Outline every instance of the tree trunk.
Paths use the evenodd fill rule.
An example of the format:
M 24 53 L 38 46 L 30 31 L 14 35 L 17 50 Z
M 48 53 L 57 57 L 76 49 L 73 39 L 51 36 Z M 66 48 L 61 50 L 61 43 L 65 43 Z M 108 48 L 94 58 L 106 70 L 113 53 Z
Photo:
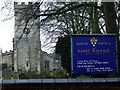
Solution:
M 117 15 L 116 17 L 116 15 L 114 2 L 103 2 L 103 5 L 105 17 L 106 29 L 106 33 L 110 33 L 117 34 L 118 32 L 118 28 L 116 22 Z
M 120 45 L 119 41 L 120 43 L 119 38 L 119 30 L 116 22 L 117 16 L 115 11 L 115 7 L 114 2 L 104 2 L 103 5 L 105 17 L 106 29 L 106 33 L 116 34 L 117 36 L 117 49 L 118 53 L 117 51 L 118 59 L 118 75 L 120 75 L 119 71 L 120 73 L 120 67 L 119 69 L 120 65 L 120 54 L 119 56 L 120 52 L 120 46 L 118 45 Z

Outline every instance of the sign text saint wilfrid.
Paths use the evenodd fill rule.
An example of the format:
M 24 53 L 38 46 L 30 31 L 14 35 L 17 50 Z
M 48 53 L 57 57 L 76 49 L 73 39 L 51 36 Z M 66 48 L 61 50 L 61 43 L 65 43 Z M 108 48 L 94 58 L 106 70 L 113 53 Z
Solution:
M 72 68 L 72 73 L 75 74 L 104 74 L 117 73 L 116 54 L 116 35 L 72 35 L 71 38 L 71 56 L 72 64 L 71 62 Z

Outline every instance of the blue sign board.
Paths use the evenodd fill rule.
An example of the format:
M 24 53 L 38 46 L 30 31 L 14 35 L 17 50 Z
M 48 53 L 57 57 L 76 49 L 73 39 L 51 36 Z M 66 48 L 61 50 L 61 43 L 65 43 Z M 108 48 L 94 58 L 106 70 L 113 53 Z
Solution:
M 115 73 L 117 72 L 116 53 L 116 35 L 72 35 L 71 38 L 71 55 L 72 53 L 71 57 L 72 73 L 75 74 L 106 74 Z

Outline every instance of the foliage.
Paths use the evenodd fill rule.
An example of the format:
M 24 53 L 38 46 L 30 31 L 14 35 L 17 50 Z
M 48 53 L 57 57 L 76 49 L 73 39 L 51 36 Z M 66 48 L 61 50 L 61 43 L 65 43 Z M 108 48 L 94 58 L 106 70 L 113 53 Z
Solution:
M 99 2 L 82 2 L 84 1 L 78 2 L 56 2 L 58 1 L 51 2 L 47 2 L 36 0 L 36 1 L 33 6 L 29 6 L 25 8 L 24 7 L 20 9 L 23 12 L 18 11 L 14 11 L 21 15 L 21 17 L 19 21 L 21 22 L 24 18 L 26 23 L 24 28 L 23 31 L 27 28 L 27 26 L 32 19 L 33 22 L 38 18 L 40 18 L 40 27 L 39 27 L 41 31 L 41 37 L 43 37 L 45 38 L 41 40 L 42 42 L 42 46 L 43 46 L 48 49 L 49 48 L 54 48 L 55 44 L 57 41 L 58 37 L 66 35 L 77 34 L 88 34 L 97 33 L 95 34 L 103 33 L 101 34 L 112 32 L 112 28 L 111 31 L 107 30 L 108 27 L 110 29 L 111 26 L 107 26 L 110 24 L 108 24 L 110 21 L 111 25 L 113 25 L 115 24 L 111 21 L 115 21 L 112 19 L 116 19 L 118 23 L 119 18 L 120 2 L 117 0 L 115 0 L 119 2 L 110 2 L 112 3 L 106 2 L 105 3 Z M 7 9 L 11 12 L 13 11 L 10 7 L 12 3 L 11 4 L 11 0 L 7 0 L 6 2 L 5 0 L 5 6 L 2 7 L 2 10 Z M 113 13 L 114 18 L 110 18 L 112 17 L 111 15 L 109 20 L 109 16 L 112 11 Z M 8 19 L 11 17 L 12 17 L 10 13 L 7 15 Z M 22 33 L 18 41 L 20 41 L 23 36 L 23 34 Z M 31 8 L 35 8 L 34 9 L 31 14 L 31 11 L 30 13 Z M 108 18 L 106 18 L 106 15 L 108 15 Z M 110 8 L 108 7 L 105 6 L 110 6 Z M 108 14 L 105 13 L 109 12 L 108 13 Z M 115 8 L 115 13 L 114 11 Z M 27 16 L 26 18 L 24 17 Z M 40 11 L 39 9 L 40 7 Z M 115 16 L 116 14 L 116 18 Z M 32 29 L 32 26 L 31 27 Z
M 53 70 L 53 76 L 56 78 L 68 78 L 68 74 L 66 70 L 62 69 L 58 69 L 60 70 Z
M 3 79 L 12 79 L 10 78 L 14 75 L 12 73 L 7 71 L 8 72 L 3 72 Z
M 105 17 L 107 16 L 105 15 L 112 15 L 109 13 L 114 12 L 113 16 L 117 16 L 116 19 L 118 21 L 120 11 L 119 13 L 119 10 L 120 2 L 103 3 L 101 2 L 59 2 L 53 1 L 55 2 L 48 2 L 40 1 L 38 2 L 40 3 L 36 2 L 30 7 L 30 6 L 20 9 L 22 11 L 14 11 L 21 15 L 21 17 L 19 21 L 21 22 L 24 18 L 26 23 L 24 28 L 23 31 L 27 28 L 27 26 L 32 19 L 33 22 L 38 18 L 40 18 L 40 27 L 39 27 L 41 31 L 41 37 L 43 37 L 45 38 L 41 40 L 42 42 L 42 46 L 46 49 L 54 48 L 52 49 L 54 50 L 55 43 L 57 42 L 58 37 L 67 35 L 76 34 L 94 34 L 92 33 L 98 34 L 103 33 L 101 34 L 112 32 L 112 28 L 111 31 L 107 30 L 108 27 L 110 28 L 111 26 L 107 26 L 110 24 L 108 24 L 109 22 L 113 25 L 114 23 L 112 24 L 113 19 L 115 19 L 115 17 L 113 18 L 110 17 L 111 19 Z M 10 6 L 11 2 L 7 1 L 9 4 L 2 8 L 6 8 Z M 23 36 L 23 34 L 22 33 L 18 41 L 20 41 Z M 31 11 L 31 7 L 34 8 L 34 9 L 31 14 L 30 9 Z M 106 6 L 110 6 L 110 8 L 106 7 Z M 114 7 L 115 7 L 115 9 L 116 13 L 114 11 Z M 25 18 L 26 14 L 28 16 Z M 13 11 L 10 9 L 9 7 L 10 11 Z M 108 11 L 108 14 L 105 14 L 107 13 Z M 27 11 L 28 11 L 30 12 L 26 12 Z M 40 7 L 40 11 L 39 9 Z M 108 8 L 108 10 L 106 9 Z M 112 20 L 110 21 L 108 20 Z M 32 26 L 31 27 L 32 29 Z
M 19 79 L 19 77 L 18 73 L 13 72 L 9 71 L 3 71 L 2 75 L 3 77 L 3 79 Z
M 77 78 L 90 78 L 90 76 L 84 75 L 81 75 L 77 76 Z
M 47 69 L 48 70 L 42 70 L 40 73 L 40 78 L 50 78 L 51 76 L 51 71 Z

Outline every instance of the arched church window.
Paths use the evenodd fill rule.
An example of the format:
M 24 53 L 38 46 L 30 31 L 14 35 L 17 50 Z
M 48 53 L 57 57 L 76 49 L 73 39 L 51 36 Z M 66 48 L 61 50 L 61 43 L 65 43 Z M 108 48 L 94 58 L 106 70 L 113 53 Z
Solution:
M 49 61 L 45 61 L 45 68 L 49 68 Z
M 28 61 L 26 64 L 27 68 L 29 65 Z

